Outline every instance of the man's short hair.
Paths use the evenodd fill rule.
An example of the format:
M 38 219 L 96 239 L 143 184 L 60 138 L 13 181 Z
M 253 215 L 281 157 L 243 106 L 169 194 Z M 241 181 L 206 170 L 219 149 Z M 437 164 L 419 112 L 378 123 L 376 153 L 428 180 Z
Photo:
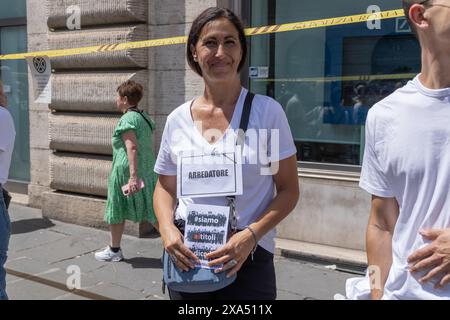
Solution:
M 409 11 L 412 5 L 417 4 L 427 4 L 433 1 L 434 0 L 427 0 L 429 1 L 421 0 L 402 0 L 403 9 L 404 9 L 405 16 L 410 26 L 413 33 L 417 35 L 417 31 L 414 25 L 411 20 L 409 15 Z

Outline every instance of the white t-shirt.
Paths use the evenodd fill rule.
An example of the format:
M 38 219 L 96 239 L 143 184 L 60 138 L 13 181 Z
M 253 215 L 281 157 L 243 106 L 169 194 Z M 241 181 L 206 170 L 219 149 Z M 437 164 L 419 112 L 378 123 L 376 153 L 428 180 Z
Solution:
M 274 162 L 286 159 L 296 154 L 296 149 L 286 116 L 280 104 L 268 97 L 260 95 L 256 95 L 253 102 L 247 133 L 247 137 L 255 132 L 262 142 L 259 147 L 253 142 L 257 139 L 246 139 L 243 149 L 243 195 L 236 197 L 236 205 L 238 229 L 243 229 L 254 221 L 264 213 L 274 197 L 274 187 L 273 176 L 259 174 L 270 157 Z M 214 151 L 219 152 L 234 147 L 236 139 L 236 132 L 239 128 L 244 102 L 248 91 L 242 88 L 228 131 L 226 130 L 224 136 L 214 144 L 209 144 L 195 126 L 191 114 L 191 107 L 193 100 L 187 102 L 176 109 L 169 116 L 166 123 L 158 156 L 155 166 L 155 172 L 162 175 L 173 176 L 177 174 L 177 156 L 180 151 L 194 151 L 210 154 Z M 227 201 L 225 197 L 215 197 L 211 198 L 184 198 L 180 199 L 176 217 L 186 220 L 186 206 L 190 203 L 227 206 Z M 273 253 L 275 249 L 274 237 L 276 233 L 274 229 L 267 233 L 259 242 L 262 247 Z M 279 142 L 274 133 L 270 129 L 279 130 Z M 264 128 L 267 133 L 268 139 L 260 138 L 265 135 Z M 275 143 L 279 143 L 279 147 L 276 151 Z M 275 153 L 272 158 L 272 151 Z
M 450 284 L 442 290 L 435 290 L 433 281 L 422 286 L 418 281 L 425 273 L 411 274 L 408 270 L 407 258 L 414 251 L 430 243 L 419 234 L 420 229 L 450 228 L 450 89 L 431 90 L 424 87 L 418 77 L 377 104 L 369 111 L 366 127 L 366 146 L 360 182 L 360 186 L 371 194 L 382 197 L 395 197 L 399 204 L 400 213 L 392 239 L 393 263 L 385 287 L 384 299 L 450 299 Z
M 5 184 L 8 178 L 9 171 L 13 149 L 14 147 L 15 134 L 16 134 L 13 120 L 8 110 L 0 105 L 0 184 Z

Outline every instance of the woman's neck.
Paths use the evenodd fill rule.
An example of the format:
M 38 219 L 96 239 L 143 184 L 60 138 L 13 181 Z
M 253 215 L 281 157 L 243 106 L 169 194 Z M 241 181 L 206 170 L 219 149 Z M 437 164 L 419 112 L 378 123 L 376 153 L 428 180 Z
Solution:
M 131 106 L 125 109 L 124 113 L 128 112 L 129 111 L 139 111 L 137 104 L 136 106 Z
M 234 81 L 231 83 L 225 84 L 221 83 L 213 84 L 205 84 L 205 90 L 203 96 L 204 101 L 210 106 L 223 108 L 227 106 L 234 106 L 236 103 L 240 95 L 242 87 L 240 81 Z

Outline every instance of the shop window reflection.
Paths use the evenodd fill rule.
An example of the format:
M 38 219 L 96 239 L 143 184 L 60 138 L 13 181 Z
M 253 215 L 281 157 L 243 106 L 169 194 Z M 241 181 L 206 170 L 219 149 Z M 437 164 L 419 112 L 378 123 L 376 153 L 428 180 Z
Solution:
M 381 29 L 368 29 L 366 23 L 359 23 L 275 34 L 253 38 L 250 65 L 270 66 L 270 79 L 250 79 L 250 90 L 274 97 L 282 106 L 286 113 L 298 151 L 297 157 L 299 161 L 326 164 L 342 164 L 358 166 L 362 163 L 364 144 L 364 127 L 369 110 L 373 105 L 404 85 L 420 71 L 420 48 L 416 39 L 408 30 L 399 29 L 397 19 L 382 20 Z M 314 2 L 279 0 L 269 0 L 262 10 L 263 3 L 259 1 L 252 1 L 257 21 L 264 20 L 258 15 L 266 11 L 269 24 L 287 23 L 347 15 L 364 12 L 372 2 L 363 0 L 357 3 L 349 0 L 344 0 L 338 5 L 329 5 L 329 1 L 321 0 Z M 387 0 L 383 0 L 378 3 L 383 10 L 398 9 L 398 5 Z

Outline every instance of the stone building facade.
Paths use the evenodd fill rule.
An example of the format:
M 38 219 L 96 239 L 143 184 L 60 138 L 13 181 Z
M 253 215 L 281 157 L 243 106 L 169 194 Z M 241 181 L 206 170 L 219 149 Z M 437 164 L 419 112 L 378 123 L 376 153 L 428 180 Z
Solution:
M 140 105 L 153 117 L 157 125 L 154 143 L 156 152 L 167 115 L 177 106 L 202 90 L 201 80 L 188 70 L 184 57 L 184 46 L 153 48 L 55 58 L 52 59 L 52 101 L 49 106 L 30 102 L 30 138 L 31 180 L 28 187 L 30 206 L 41 208 L 44 216 L 64 221 L 93 227 L 106 228 L 102 220 L 107 190 L 107 181 L 112 161 L 111 137 L 115 126 L 120 116 L 115 106 L 116 86 L 127 79 L 133 79 L 145 85 L 145 95 Z M 37 51 L 152 39 L 185 34 L 196 14 L 204 8 L 217 5 L 216 1 L 206 1 L 88 0 L 51 0 L 45 1 L 27 0 L 28 51 Z M 81 30 L 69 30 L 66 25 L 69 14 L 65 11 L 72 6 L 78 6 L 81 10 Z M 128 224 L 127 233 L 143 236 L 152 229 L 148 224 L 135 225 Z M 32 94 L 32 84 L 30 80 L 30 97 Z
M 168 114 L 179 105 L 202 92 L 203 88 L 201 79 L 190 70 L 185 59 L 185 47 L 180 45 L 66 57 L 52 59 L 52 101 L 50 105 L 35 104 L 30 100 L 30 138 L 31 180 L 28 187 L 30 206 L 41 208 L 44 216 L 72 223 L 101 228 L 107 227 L 103 222 L 103 212 L 107 190 L 107 180 L 111 165 L 111 135 L 120 115 L 115 108 L 115 89 L 120 82 L 131 78 L 145 84 L 145 96 L 141 105 L 155 120 L 157 128 L 154 138 L 155 152 L 157 152 L 162 131 Z M 270 4 L 259 11 L 257 4 L 251 11 L 247 1 L 230 0 L 60 0 L 27 0 L 28 51 L 67 48 L 186 35 L 195 16 L 209 6 L 227 6 L 242 16 L 247 25 L 258 26 L 271 22 L 257 17 L 270 14 L 272 0 L 263 0 Z M 296 210 L 278 227 L 278 238 L 356 250 L 365 250 L 364 234 L 370 207 L 370 196 L 358 188 L 360 167 L 324 166 L 300 162 L 298 173 L 301 192 L 301 197 Z M 73 5 L 79 6 L 81 10 L 81 30 L 68 30 L 66 23 L 68 15 L 66 9 Z M 126 232 L 138 236 L 143 236 L 151 231 L 149 224 L 129 225 Z M 254 53 L 268 46 L 269 41 L 255 39 L 250 41 L 250 56 L 255 62 Z M 328 36 L 325 31 L 320 31 L 323 38 L 336 38 L 332 32 Z M 249 85 L 248 72 L 244 71 L 243 84 Z M 33 84 L 29 81 L 31 98 Z M 316 5 L 305 1 L 305 6 Z M 274 61 L 281 65 L 284 60 Z

